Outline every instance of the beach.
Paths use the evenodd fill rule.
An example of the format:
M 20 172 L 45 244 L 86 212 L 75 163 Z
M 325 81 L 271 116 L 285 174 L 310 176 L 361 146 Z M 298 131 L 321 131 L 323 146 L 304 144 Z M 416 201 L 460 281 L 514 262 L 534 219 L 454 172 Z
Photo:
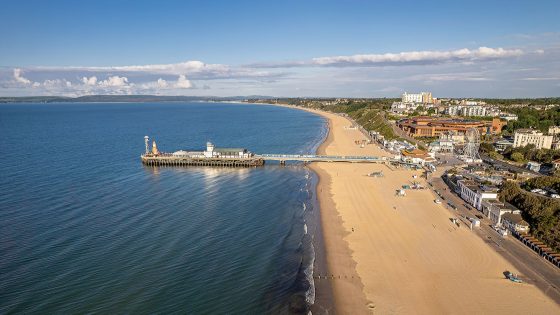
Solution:
M 518 284 L 506 280 L 503 274 L 505 270 L 515 271 L 512 265 L 466 227 L 458 227 L 450 221 L 451 213 L 442 205 L 435 204 L 431 190 L 407 191 L 407 196 L 399 197 L 394 193 L 396 189 L 415 180 L 426 186 L 426 180 L 421 178 L 422 172 L 402 169 L 389 169 L 386 165 L 351 163 L 330 163 L 320 162 L 309 165 L 318 175 L 317 195 L 320 203 L 322 231 L 327 268 L 316 269 L 317 303 L 321 305 L 321 288 L 331 288 L 336 314 L 456 314 L 479 313 L 503 314 L 514 313 L 547 314 L 560 313 L 560 307 L 537 288 L 529 283 Z M 318 150 L 317 154 L 391 156 L 375 144 L 369 144 L 362 148 L 354 142 L 366 138 L 358 129 L 349 128 L 352 124 L 347 118 L 331 113 L 309 110 L 326 118 L 329 124 L 329 135 Z M 365 175 L 374 171 L 382 171 L 385 177 L 369 177 Z

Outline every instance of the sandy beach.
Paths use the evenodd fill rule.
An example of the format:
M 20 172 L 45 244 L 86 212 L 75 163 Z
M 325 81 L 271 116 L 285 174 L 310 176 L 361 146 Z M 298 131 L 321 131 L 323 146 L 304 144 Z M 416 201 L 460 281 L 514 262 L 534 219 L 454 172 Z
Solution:
M 559 314 L 560 307 L 530 283 L 517 284 L 504 279 L 503 271 L 515 269 L 486 243 L 465 227 L 458 228 L 448 219 L 452 216 L 446 208 L 433 202 L 434 198 L 430 190 L 409 191 L 406 197 L 396 197 L 395 189 L 416 179 L 426 186 L 425 180 L 411 178 L 422 172 L 399 169 L 392 170 L 383 165 L 339 163 L 314 163 L 310 166 L 319 176 L 317 192 L 321 208 L 321 219 L 328 273 L 316 270 L 319 304 L 321 285 L 328 281 L 332 288 L 336 314 Z M 327 139 L 319 149 L 319 153 L 337 155 L 363 155 L 390 156 L 374 144 L 361 148 L 353 141 L 365 139 L 359 130 L 346 128 L 352 124 L 348 119 L 331 113 L 311 111 L 328 119 L 330 131 Z M 385 177 L 377 178 L 365 176 L 372 171 L 383 171 Z

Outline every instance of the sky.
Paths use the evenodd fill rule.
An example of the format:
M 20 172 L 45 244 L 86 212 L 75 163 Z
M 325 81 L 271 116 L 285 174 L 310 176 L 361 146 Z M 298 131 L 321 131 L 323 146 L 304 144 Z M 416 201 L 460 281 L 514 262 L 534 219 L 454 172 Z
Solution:
M 127 94 L 220 96 L 259 95 L 287 97 L 398 97 L 404 92 L 431 91 L 435 97 L 539 97 L 560 96 L 560 1 L 471 0 L 467 1 L 375 1 L 358 0 L 256 1 L 56 1 L 0 0 L 0 96 Z

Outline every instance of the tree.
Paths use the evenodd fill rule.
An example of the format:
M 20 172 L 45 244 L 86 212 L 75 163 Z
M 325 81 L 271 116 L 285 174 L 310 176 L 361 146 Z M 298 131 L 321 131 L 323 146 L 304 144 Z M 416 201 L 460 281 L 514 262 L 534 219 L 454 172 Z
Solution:
M 524 159 L 524 157 L 522 153 L 518 152 L 514 152 L 513 154 L 512 152 L 511 159 L 517 162 L 522 162 Z
M 492 151 L 488 153 L 488 156 L 493 159 L 497 159 L 501 158 L 500 153 L 499 155 L 496 151 Z
M 480 149 L 481 151 L 486 153 L 495 152 L 495 149 L 492 143 L 486 142 L 482 142 L 480 145 Z

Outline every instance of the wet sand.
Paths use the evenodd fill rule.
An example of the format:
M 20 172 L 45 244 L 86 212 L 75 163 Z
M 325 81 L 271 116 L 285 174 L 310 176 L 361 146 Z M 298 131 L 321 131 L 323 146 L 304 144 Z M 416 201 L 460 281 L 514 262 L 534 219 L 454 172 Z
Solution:
M 411 178 L 422 172 L 399 169 L 393 170 L 383 165 L 340 163 L 313 163 L 310 167 L 319 175 L 317 191 L 321 209 L 321 219 L 327 269 L 325 274 L 320 274 L 320 268 L 316 270 L 317 304 L 321 304 L 321 288 L 331 286 L 336 314 L 472 314 L 504 314 L 508 313 L 553 314 L 560 313 L 560 307 L 530 283 L 517 284 L 504 279 L 503 272 L 507 270 L 516 270 L 487 244 L 464 226 L 457 228 L 450 220 L 451 215 L 444 206 L 435 204 L 430 190 L 407 191 L 407 197 L 396 197 L 395 189 L 414 180 L 426 185 L 425 180 Z M 320 148 L 319 153 L 338 155 L 363 155 L 390 156 L 374 144 L 361 148 L 353 142 L 365 138 L 358 130 L 348 129 L 351 123 L 346 118 L 330 113 L 312 111 L 328 119 L 330 127 L 329 136 Z M 385 177 L 373 178 L 365 175 L 373 171 L 383 171 Z

